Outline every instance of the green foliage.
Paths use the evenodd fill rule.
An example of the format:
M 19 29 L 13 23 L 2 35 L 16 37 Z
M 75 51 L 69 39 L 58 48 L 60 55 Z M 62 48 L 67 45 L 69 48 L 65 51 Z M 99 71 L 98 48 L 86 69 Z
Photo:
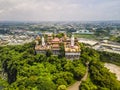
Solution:
M 120 65 L 120 54 L 112 53 L 107 52 L 103 51 L 105 52 L 99 52 L 100 54 L 100 60 L 105 62 L 112 63 L 118 65 Z
M 90 62 L 89 65 L 89 76 L 87 80 L 82 82 L 81 87 L 80 85 L 80 90 L 119 90 L 120 88 L 120 82 L 116 80 L 116 78 L 115 74 L 110 73 L 108 69 L 104 67 L 104 65 L 99 61 L 102 60 L 100 61 L 110 62 L 120 65 L 119 60 L 120 62 L 120 55 L 118 54 L 111 53 L 105 52 L 99 52 L 89 48 L 85 47 L 81 44 L 82 48 L 81 60 L 83 63 Z
M 64 33 L 60 33 L 56 35 L 56 37 L 61 38 L 64 36 Z
M 105 36 L 109 36 L 109 29 L 107 27 L 106 29 L 98 28 L 95 33 L 95 34 L 98 38 L 99 35 L 100 37 L 103 36 L 101 37 Z
M 115 90 L 119 90 L 120 88 L 120 81 L 119 83 L 116 79 L 116 76 L 113 74 L 109 72 L 109 70 L 104 67 L 101 62 L 93 62 L 95 61 L 91 62 L 90 67 L 90 77 L 93 83 L 99 87 L 97 88 L 101 90 L 102 87 L 102 90 L 104 90 L 106 87 L 106 89 Z
M 37 83 L 37 89 L 40 90 L 55 90 L 56 88 L 55 84 L 51 81 L 46 79 L 47 78 L 42 78 L 38 79 L 36 83 Z
M 117 42 L 120 43 L 120 37 L 119 35 L 116 39 Z
M 94 39 L 96 38 L 96 36 L 92 34 L 93 35 L 89 34 L 75 34 L 75 37 L 79 38 L 83 38 Z
M 116 80 L 116 78 L 115 74 L 110 73 L 108 69 L 104 67 L 102 63 L 99 61 L 95 62 L 97 61 L 93 61 L 90 63 L 89 74 L 88 78 L 85 82 L 84 80 L 80 86 L 80 90 L 119 90 L 120 88 L 120 82 Z
M 67 61 L 64 57 L 58 58 L 58 56 L 54 56 L 48 51 L 49 52 L 45 55 L 41 54 L 35 54 L 34 51 L 34 43 L 31 43 L 29 44 L 14 46 L 10 46 L 0 47 L 0 61 L 1 71 L 7 74 L 7 81 L 0 79 L 0 87 L 4 87 L 5 90 L 56 90 L 59 86 L 60 90 L 65 89 L 64 87 L 64 85 L 66 86 L 68 86 L 74 82 L 79 78 L 79 79 L 83 76 L 85 72 L 84 72 L 86 68 L 85 67 L 80 60 L 70 61 L 69 60 Z M 63 85 L 63 86 L 61 86 L 59 85 Z
M 59 58 L 63 58 L 65 56 L 64 45 L 62 42 L 60 45 L 60 53 Z
M 57 90 L 67 90 L 67 89 L 65 85 L 60 85 Z
M 53 54 L 52 53 L 51 50 L 47 50 L 46 52 L 46 56 L 49 57 Z
M 97 86 L 94 84 L 93 83 L 90 79 L 89 75 L 88 78 L 85 82 L 84 80 L 80 86 L 80 90 L 98 90 Z
M 111 36 L 110 39 L 112 41 L 120 43 L 120 36 L 116 37 L 115 36 Z
M 96 50 L 88 48 L 89 47 L 84 47 L 81 43 L 80 47 L 81 45 L 82 47 L 81 51 L 82 49 L 81 54 L 81 56 L 80 57 L 82 62 L 84 63 L 93 61 L 97 61 L 101 58 L 99 58 L 99 54 Z
M 37 54 L 37 56 L 34 52 L 34 44 L 32 43 L 28 44 L 15 46 L 10 46 L 0 47 L 0 72 L 3 72 L 7 74 L 6 79 L 7 77 L 7 81 L 2 78 L 0 74 L 0 88 L 4 88 L 4 90 L 58 90 L 66 90 L 66 86 L 68 86 L 70 85 L 77 80 L 79 80 L 85 75 L 86 69 L 86 62 L 90 62 L 89 69 L 89 73 L 90 75 L 89 80 L 86 81 L 81 84 L 80 89 L 81 90 L 119 90 L 120 88 L 120 84 L 116 79 L 115 75 L 110 73 L 108 69 L 107 69 L 101 64 L 100 60 L 104 60 L 106 61 L 110 60 L 113 62 L 118 62 L 119 64 L 119 55 L 115 54 L 110 54 L 105 52 L 101 53 L 89 48 L 84 47 L 84 45 L 82 44 L 80 44 L 82 50 L 80 60 L 73 60 L 75 61 L 66 60 L 66 59 L 62 57 L 54 56 L 49 53 L 47 56 L 42 54 Z M 114 60 L 117 59 L 116 61 Z
M 75 77 L 78 81 L 79 80 L 85 75 L 86 70 L 83 65 L 79 64 L 76 68 L 75 66 L 73 73 L 74 71 Z

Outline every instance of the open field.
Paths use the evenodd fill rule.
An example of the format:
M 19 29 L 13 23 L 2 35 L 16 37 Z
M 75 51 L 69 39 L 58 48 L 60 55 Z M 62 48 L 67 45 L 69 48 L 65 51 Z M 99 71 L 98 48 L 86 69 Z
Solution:
M 96 36 L 95 35 L 85 34 L 75 34 L 75 37 L 79 38 L 83 38 L 92 39 L 96 39 Z

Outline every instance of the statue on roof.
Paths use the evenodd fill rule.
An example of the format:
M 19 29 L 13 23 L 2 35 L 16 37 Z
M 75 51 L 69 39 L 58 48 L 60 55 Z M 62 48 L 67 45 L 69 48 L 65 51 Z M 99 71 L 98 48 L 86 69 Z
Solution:
M 72 35 L 71 40 L 71 45 L 73 48 L 74 44 L 74 35 Z
M 42 38 L 42 46 L 45 46 L 45 41 L 43 35 Z

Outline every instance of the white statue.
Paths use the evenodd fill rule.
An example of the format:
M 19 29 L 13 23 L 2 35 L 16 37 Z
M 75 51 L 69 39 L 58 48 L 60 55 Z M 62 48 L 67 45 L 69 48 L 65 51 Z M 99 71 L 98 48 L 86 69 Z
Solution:
M 74 46 L 74 35 L 72 35 L 71 40 L 71 46 Z
M 45 46 L 45 41 L 43 35 L 42 38 L 42 46 Z

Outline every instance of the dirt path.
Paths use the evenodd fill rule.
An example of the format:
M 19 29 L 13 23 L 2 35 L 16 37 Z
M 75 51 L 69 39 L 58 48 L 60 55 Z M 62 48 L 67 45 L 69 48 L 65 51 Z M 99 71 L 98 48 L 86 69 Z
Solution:
M 82 81 L 77 81 L 77 82 L 70 86 L 69 86 L 67 90 L 79 90 L 79 86 L 80 86 L 83 80 L 84 82 L 87 78 L 88 74 L 88 63 L 87 66 L 86 72 L 84 76 L 81 80 Z
M 114 64 L 109 63 L 105 63 L 105 67 L 109 69 L 110 71 L 111 72 L 116 74 L 117 78 L 117 80 L 119 80 L 120 82 L 120 66 L 118 66 Z
M 116 74 L 118 80 L 120 81 L 120 66 L 114 65 L 115 64 L 105 63 L 105 67 L 109 69 L 110 69 L 111 72 Z M 79 90 L 79 86 L 80 86 L 83 80 L 84 82 L 87 78 L 88 74 L 88 67 L 87 65 L 86 74 L 84 76 L 81 80 L 82 81 L 77 81 L 77 82 L 70 86 L 69 86 L 67 90 Z
M 67 90 L 79 90 L 79 86 L 81 82 L 82 81 L 77 81 L 77 82 L 70 86 L 69 86 Z

